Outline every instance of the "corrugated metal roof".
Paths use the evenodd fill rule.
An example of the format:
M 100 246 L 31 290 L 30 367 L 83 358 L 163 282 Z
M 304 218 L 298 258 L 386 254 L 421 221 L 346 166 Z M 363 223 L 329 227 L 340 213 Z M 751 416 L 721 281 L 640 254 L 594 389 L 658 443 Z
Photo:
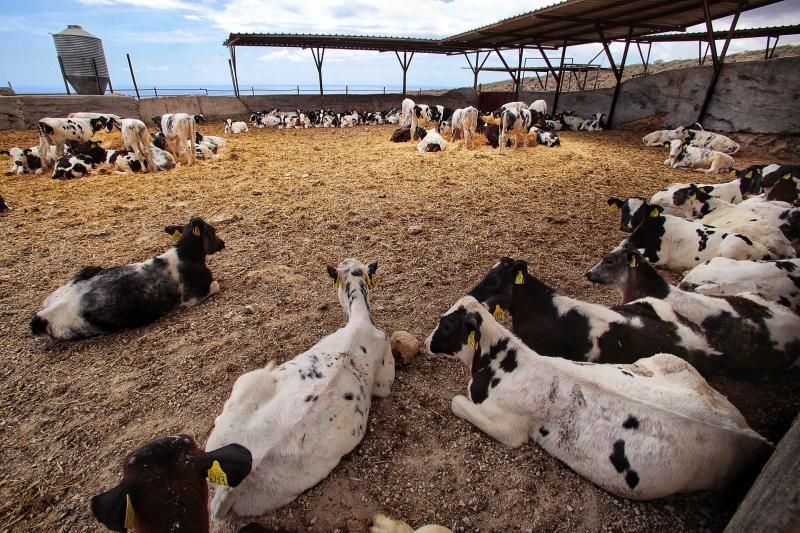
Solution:
M 320 47 L 343 49 L 387 51 L 402 51 L 445 54 L 463 53 L 479 50 L 507 49 L 541 45 L 546 48 L 556 48 L 566 45 L 575 45 L 627 38 L 629 31 L 634 39 L 647 40 L 645 36 L 672 31 L 684 31 L 689 27 L 705 22 L 703 0 L 573 0 L 566 1 L 508 18 L 486 26 L 441 39 L 433 39 L 356 35 L 246 33 L 232 33 L 223 44 L 227 46 Z M 737 11 L 739 3 L 735 0 L 707 0 L 712 20 L 732 15 Z M 743 11 L 776 3 L 782 0 L 744 0 Z
M 501 47 L 516 47 L 535 44 L 555 46 L 583 44 L 600 41 L 600 30 L 606 40 L 626 38 L 631 27 L 633 37 L 668 31 L 683 31 L 687 28 L 705 22 L 703 0 L 611 0 L 569 0 L 443 39 L 444 43 L 466 46 Z M 737 11 L 738 2 L 726 0 L 707 0 L 712 20 L 732 15 Z M 782 0 L 745 0 L 744 11 L 775 3 Z
M 733 38 L 736 39 L 743 38 L 774 37 L 786 35 L 795 35 L 800 34 L 800 25 L 787 25 L 783 26 L 778 26 L 738 29 L 734 31 Z M 671 33 L 654 35 L 641 37 L 636 41 L 643 42 L 665 42 L 708 41 L 708 32 L 694 32 L 692 33 Z M 714 39 L 721 40 L 727 38 L 727 31 L 714 31 Z

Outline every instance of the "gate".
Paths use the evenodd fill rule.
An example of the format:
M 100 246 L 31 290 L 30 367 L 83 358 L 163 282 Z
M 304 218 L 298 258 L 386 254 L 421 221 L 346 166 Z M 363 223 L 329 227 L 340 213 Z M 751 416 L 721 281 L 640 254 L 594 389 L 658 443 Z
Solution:
M 516 92 L 512 91 L 498 91 L 496 92 L 481 92 L 479 98 L 479 110 L 483 112 L 491 112 L 500 108 L 503 104 L 516 101 Z

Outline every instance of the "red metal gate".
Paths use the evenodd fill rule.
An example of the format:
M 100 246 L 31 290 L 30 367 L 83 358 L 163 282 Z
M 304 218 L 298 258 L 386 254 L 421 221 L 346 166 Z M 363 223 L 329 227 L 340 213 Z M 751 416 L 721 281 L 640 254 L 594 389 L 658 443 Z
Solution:
M 485 112 L 490 112 L 499 109 L 503 104 L 516 101 L 516 93 L 513 91 L 499 91 L 497 92 L 481 92 L 479 99 L 479 110 Z

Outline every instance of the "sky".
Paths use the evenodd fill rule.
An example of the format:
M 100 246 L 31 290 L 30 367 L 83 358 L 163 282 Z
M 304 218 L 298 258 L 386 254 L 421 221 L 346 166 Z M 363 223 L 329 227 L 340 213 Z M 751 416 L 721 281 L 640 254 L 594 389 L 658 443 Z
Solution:
M 228 51 L 222 44 L 230 32 L 333 33 L 404 36 L 436 38 L 452 35 L 551 4 L 553 0 L 507 0 L 497 3 L 480 0 L 307 0 L 4 0 L 0 23 L 0 85 L 9 82 L 15 87 L 63 87 L 51 34 L 63 30 L 67 24 L 76 24 L 102 39 L 114 89 L 132 87 L 125 54 L 130 53 L 140 87 L 164 86 L 183 87 L 229 86 Z M 251 86 L 284 85 L 316 86 L 318 77 L 309 49 L 237 48 L 239 83 L 243 91 Z M 322 72 L 326 86 L 401 86 L 403 74 L 393 53 L 328 50 Z M 472 86 L 472 75 L 463 56 L 450 57 L 420 54 L 415 56 L 408 73 L 408 88 Z M 741 28 L 800 23 L 800 0 L 785 0 L 780 3 L 742 14 L 737 28 Z M 653 46 L 650 61 L 697 57 L 697 43 L 660 43 Z M 587 62 L 600 50 L 600 45 L 584 45 L 567 49 L 576 62 Z M 729 53 L 750 49 L 764 49 L 766 38 L 733 40 Z M 481 83 L 508 79 L 506 73 L 481 73 Z M 780 44 L 800 44 L 800 36 L 781 38 Z M 727 29 L 730 21 L 725 19 L 715 22 L 715 30 Z M 491 57 L 485 66 L 501 66 L 498 57 Z M 612 46 L 616 59 L 622 55 L 622 44 Z M 633 49 L 627 63 L 642 62 Z M 539 57 L 535 51 L 525 56 Z

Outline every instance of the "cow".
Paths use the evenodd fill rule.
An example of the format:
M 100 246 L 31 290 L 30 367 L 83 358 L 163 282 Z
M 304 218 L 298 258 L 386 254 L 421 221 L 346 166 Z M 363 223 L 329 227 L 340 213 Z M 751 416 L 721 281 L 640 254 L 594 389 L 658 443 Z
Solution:
M 252 467 L 252 455 L 248 449 L 236 443 L 208 452 L 198 448 L 193 438 L 186 434 L 155 439 L 138 448 L 126 457 L 123 464 L 123 478 L 117 486 L 92 498 L 90 504 L 91 511 L 95 518 L 111 531 L 123 531 L 134 529 L 138 532 L 172 531 L 205 533 L 209 532 L 208 491 L 207 481 L 222 486 L 236 487 L 248 476 Z
M 110 132 L 114 124 L 103 117 L 95 118 L 44 118 L 38 121 L 39 139 L 39 154 L 50 154 L 50 146 L 55 146 L 55 158 L 65 155 L 64 146 L 67 141 L 87 141 L 93 137 L 95 133 L 103 130 Z
M 167 252 L 144 262 L 108 268 L 97 266 L 85 267 L 49 296 L 31 320 L 31 330 L 34 335 L 46 334 L 58 340 L 71 340 L 104 334 L 119 330 L 144 326 L 180 307 L 190 307 L 219 292 L 220 288 L 206 265 L 206 256 L 224 249 L 224 241 L 216 236 L 215 228 L 200 218 L 193 218 L 185 225 L 169 225 L 164 230 L 178 241 Z
M 579 363 L 559 358 L 542 357 L 507 330 L 474 298 L 467 295 L 458 301 L 443 315 L 425 343 L 428 351 L 462 361 L 470 373 L 468 396 L 456 395 L 451 402 L 452 413 L 508 447 L 518 447 L 531 440 L 586 479 L 617 496 L 638 500 L 651 500 L 685 492 L 726 489 L 747 468 L 757 469 L 766 461 L 774 446 L 750 428 L 741 413 L 721 394 L 712 389 L 690 364 L 670 354 L 657 354 L 628 365 Z
M 729 170 L 734 164 L 734 159 L 727 154 L 710 149 L 704 148 L 698 148 L 688 145 L 685 141 L 676 139 L 669 142 L 669 155 L 664 164 L 676 168 L 688 168 L 699 172 L 712 173 Z
M 364 264 L 354 259 L 345 259 L 336 267 L 327 267 L 340 303 L 347 316 L 346 325 L 322 339 L 306 351 L 277 367 L 271 362 L 265 367 L 240 376 L 215 423 L 205 448 L 212 449 L 235 442 L 240 443 L 252 451 L 255 459 L 252 472 L 238 488 L 224 487 L 215 492 L 211 505 L 212 516 L 221 520 L 231 513 L 241 516 L 259 516 L 284 506 L 328 476 L 338 463 L 360 443 L 367 430 L 372 397 L 388 397 L 395 377 L 394 360 L 388 337 L 374 324 L 368 300 L 368 295 L 378 263 Z
M 742 293 L 732 296 L 709 296 L 683 290 L 670 284 L 649 264 L 635 247 L 623 242 L 587 272 L 586 276 L 591 282 L 618 287 L 624 300 L 633 303 L 658 299 L 668 305 L 697 331 L 705 336 L 711 346 L 723 355 L 719 360 L 722 371 L 750 380 L 757 380 L 783 373 L 800 363 L 800 316 L 786 308 L 752 293 Z
M 403 128 L 399 128 L 395 129 L 391 136 L 389 140 L 392 142 L 408 142 L 411 138 L 411 133 L 410 128 L 407 127 Z M 424 139 L 427 133 L 423 128 L 417 127 L 416 136 L 420 139 Z
M 226 125 L 224 129 L 224 134 L 238 134 L 243 133 L 248 131 L 247 124 L 241 121 L 233 122 L 231 118 L 226 120 Z
M 417 150 L 420 152 L 440 152 L 446 150 L 448 142 L 437 132 L 435 128 L 431 128 L 421 140 L 417 143 Z
M 167 114 L 162 116 L 160 122 L 160 130 L 164 135 L 166 143 L 165 149 L 173 155 L 177 161 L 183 153 L 187 154 L 188 164 L 193 164 L 195 159 L 195 119 L 191 116 L 185 113 L 178 113 L 176 114 Z
M 527 148 L 527 134 L 532 124 L 532 117 L 531 113 L 527 107 L 516 111 L 509 109 L 502 110 L 500 120 L 499 143 L 500 153 L 503 154 L 506 146 L 506 139 L 508 139 L 510 133 L 518 137 L 521 135 L 523 140 L 523 148 Z

